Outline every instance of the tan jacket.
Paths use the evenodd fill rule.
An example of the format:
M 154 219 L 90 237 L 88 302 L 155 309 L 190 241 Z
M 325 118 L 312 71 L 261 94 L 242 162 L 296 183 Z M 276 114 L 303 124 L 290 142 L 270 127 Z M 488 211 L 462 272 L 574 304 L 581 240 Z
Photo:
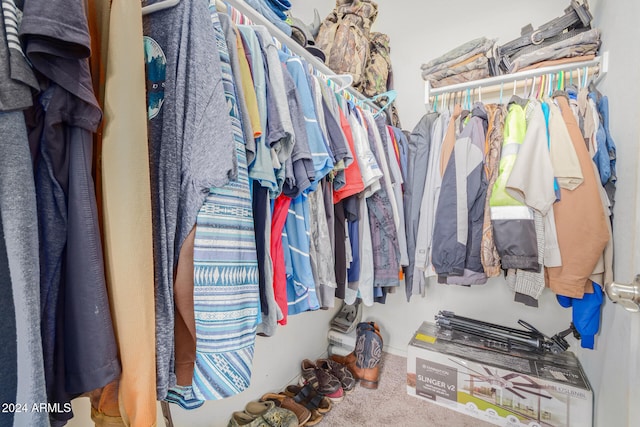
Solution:
M 482 264 L 487 277 L 496 277 L 501 275 L 500 257 L 495 245 L 491 221 L 489 200 L 498 174 L 498 169 L 503 139 L 504 120 L 506 115 L 505 107 L 501 105 L 487 105 L 486 107 L 489 117 L 489 124 L 486 138 L 484 155 L 485 163 L 485 173 L 488 183 L 485 207 L 481 253 Z
M 583 183 L 571 191 L 561 187 L 561 201 L 554 204 L 554 211 L 560 248 L 562 256 L 562 267 L 547 268 L 547 283 L 555 293 L 576 298 L 582 298 L 586 290 L 591 289 L 590 277 L 610 238 L 607 221 L 598 189 L 599 183 L 595 175 L 590 157 L 580 130 L 566 97 L 560 96 L 555 98 L 559 105 L 573 145 L 577 154 L 584 178 Z

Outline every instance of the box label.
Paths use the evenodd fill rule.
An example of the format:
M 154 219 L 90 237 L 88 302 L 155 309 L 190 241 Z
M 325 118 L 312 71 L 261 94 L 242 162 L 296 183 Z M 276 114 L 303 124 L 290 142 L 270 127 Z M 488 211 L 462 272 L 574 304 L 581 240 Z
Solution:
M 434 401 L 438 398 L 445 399 L 457 402 L 457 369 L 426 360 L 418 358 L 416 360 L 416 394 Z

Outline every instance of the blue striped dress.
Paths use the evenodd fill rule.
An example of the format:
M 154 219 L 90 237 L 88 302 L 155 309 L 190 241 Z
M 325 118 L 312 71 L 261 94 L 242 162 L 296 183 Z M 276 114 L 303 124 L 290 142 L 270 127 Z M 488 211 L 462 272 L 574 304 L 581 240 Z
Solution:
M 238 166 L 238 178 L 221 188 L 211 189 L 197 217 L 194 253 L 194 301 L 196 328 L 196 357 L 193 381 L 193 393 L 196 399 L 209 400 L 222 399 L 239 393 L 249 387 L 259 311 L 258 269 L 251 200 L 244 140 L 236 102 L 236 94 L 227 46 L 215 7 L 215 2 L 211 1 L 210 7 L 212 22 L 215 30 L 217 46 L 220 54 L 224 87 L 233 127 Z

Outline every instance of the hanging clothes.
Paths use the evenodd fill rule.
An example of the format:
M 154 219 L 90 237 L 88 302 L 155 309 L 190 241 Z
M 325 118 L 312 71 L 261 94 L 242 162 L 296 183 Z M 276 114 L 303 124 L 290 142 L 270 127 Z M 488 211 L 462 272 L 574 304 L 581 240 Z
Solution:
M 483 168 L 483 155 L 487 118 L 486 112 L 481 104 L 476 104 L 469 121 L 457 139 L 443 177 L 442 186 L 436 214 L 433 242 L 432 261 L 441 283 L 473 285 L 486 283 L 486 276 L 483 271 L 480 256 L 484 207 L 486 194 L 486 181 Z
M 284 253 L 283 231 L 288 214 L 291 198 L 281 194 L 274 202 L 272 210 L 271 239 L 270 243 L 274 269 L 274 295 L 279 311 L 278 319 L 277 319 L 279 325 L 287 325 L 288 308 L 287 295 L 287 274 Z
M 99 233 L 95 191 L 91 173 L 93 149 L 92 134 L 97 130 L 102 114 L 93 92 L 88 61 L 90 41 L 84 3 L 65 4 L 55 1 L 43 5 L 26 2 L 24 6 L 20 35 L 28 59 L 47 87 L 36 99 L 33 108 L 28 114 L 29 139 L 34 157 L 40 240 L 41 322 L 47 398 L 48 403 L 59 403 L 60 410 L 48 414 L 53 425 L 63 425 L 74 415 L 63 410 L 73 397 L 106 385 L 120 377 L 120 367 L 106 289 L 101 238 Z M 64 28 L 75 28 L 72 34 Z
M 228 110 L 221 87 L 222 81 L 220 61 L 215 45 L 202 43 L 196 40 L 216 40 L 205 4 L 180 2 L 176 7 L 144 16 L 145 51 L 147 64 L 147 79 L 154 83 L 148 97 L 150 156 L 156 290 L 156 362 L 158 399 L 164 399 L 169 386 L 175 385 L 174 368 L 174 337 L 173 272 L 183 241 L 195 224 L 197 215 L 210 187 L 220 187 L 237 176 L 237 159 L 234 153 L 230 119 L 224 112 Z M 211 140 L 216 142 L 215 149 L 211 147 Z M 203 68 L 208 72 L 197 72 Z
M 440 114 L 434 113 L 428 113 L 422 117 L 409 136 L 408 145 L 408 152 L 407 175 L 405 182 L 404 202 L 407 245 L 409 261 L 405 271 L 406 295 L 408 303 L 414 293 L 414 276 L 418 229 L 421 216 L 421 208 L 428 171 L 429 151 L 435 142 L 431 140 L 432 130 Z
M 211 188 L 197 217 L 194 253 L 194 297 L 196 332 L 196 355 L 193 388 L 195 398 L 203 400 L 221 399 L 244 391 L 250 384 L 251 371 L 259 309 L 258 267 L 247 165 L 242 127 L 239 121 L 235 90 L 227 47 L 215 7 L 211 7 L 211 25 L 214 30 L 222 75 L 222 80 L 232 125 L 236 160 L 238 168 L 237 178 L 222 187 Z M 212 301 L 225 301 L 224 305 L 210 303 Z
M 484 157 L 485 169 L 485 173 L 487 181 L 487 192 L 483 225 L 482 250 L 481 255 L 483 268 L 487 277 L 498 277 L 501 273 L 500 256 L 495 245 L 493 234 L 493 229 L 491 225 L 490 204 L 491 195 L 498 175 L 498 170 L 499 162 L 503 140 L 504 117 L 506 112 L 504 106 L 492 104 L 486 106 L 489 115 L 488 120 L 488 129 L 485 144 Z
M 534 220 L 537 249 L 538 265 L 536 271 L 516 270 L 510 269 L 507 275 L 507 283 L 518 294 L 527 296 L 516 296 L 529 305 L 537 306 L 537 300 L 545 287 L 544 273 L 541 268 L 544 264 L 545 246 L 545 232 L 543 216 L 547 215 L 556 200 L 553 169 L 549 153 L 547 139 L 547 128 L 544 113 L 541 104 L 533 100 L 529 100 L 525 109 L 526 123 L 526 133 L 520 147 L 519 151 L 505 185 L 506 192 L 515 199 L 534 210 Z M 525 297 L 533 298 L 533 302 Z
M 520 269 L 534 271 L 539 271 L 534 217 L 532 210 L 506 192 L 506 185 L 515 163 L 521 146 L 526 134 L 526 119 L 524 106 L 517 102 L 519 98 L 515 101 L 510 103 L 504 126 L 504 137 L 499 166 L 499 173 L 493 188 L 490 201 L 492 226 L 494 230 L 494 240 L 500 256 L 503 269 Z
M 104 242 L 107 285 L 122 372 L 113 393 L 103 389 L 92 398 L 93 407 L 92 416 L 95 423 L 104 422 L 104 417 L 113 417 L 114 413 L 106 413 L 104 408 L 117 409 L 116 414 L 133 425 L 153 425 L 156 421 L 155 330 L 153 249 L 148 139 L 147 130 L 147 108 L 145 100 L 145 75 L 144 64 L 140 59 L 144 54 L 140 2 L 90 2 L 96 9 L 95 21 L 103 23 L 92 30 L 92 41 L 103 40 L 98 49 L 92 49 L 92 58 L 103 72 L 93 73 L 94 85 L 102 86 L 103 94 L 100 98 L 105 111 L 100 148 L 101 205 Z
M 9 264 L 2 219 L 2 212 L 0 209 L 0 287 L 3 297 L 0 301 L 0 334 L 3 338 L 3 344 L 0 350 L 0 375 L 3 380 L 3 386 L 0 392 L 0 401 L 5 405 L 16 405 L 18 374 L 16 314 L 12 287 L 12 283 L 9 270 Z M 0 424 L 9 426 L 14 424 L 14 411 L 3 411 L 0 414 Z
M 19 42 L 16 7 L 12 0 L 3 0 L 0 5 L 5 19 L 0 19 L 0 131 L 2 135 L 0 139 L 0 213 L 2 217 L 0 229 L 0 245 L 4 247 L 5 253 L 0 255 L 0 260 L 7 261 L 0 269 L 3 276 L 0 280 L 3 287 L 10 286 L 3 293 L 6 297 L 1 310 L 5 330 L 0 335 L 5 346 L 1 378 L 7 378 L 7 388 L 0 400 L 4 402 L 46 402 L 47 396 L 46 392 L 41 327 L 39 244 L 36 193 L 31 155 L 23 111 L 32 105 L 31 89 L 38 89 L 36 78 L 28 65 Z M 2 415 L 2 423 L 20 425 L 49 426 L 48 413 L 28 411 Z M 17 381 L 12 388 L 12 376 Z
M 584 183 L 570 192 L 561 187 L 561 200 L 554 204 L 554 211 L 560 248 L 562 255 L 562 267 L 547 268 L 547 280 L 552 290 L 558 294 L 575 298 L 581 298 L 584 293 L 592 290 L 589 278 L 610 238 L 603 207 L 597 187 L 599 183 L 593 171 L 592 161 L 589 157 L 585 143 L 569 105 L 568 99 L 561 95 L 554 98 L 559 105 L 560 109 L 574 148 L 577 154 L 582 172 L 584 176 Z M 575 212 L 580 212 L 580 221 L 575 221 Z
M 368 221 L 370 225 L 372 242 L 374 249 L 372 254 L 374 279 L 373 287 L 394 287 L 399 286 L 400 254 L 396 224 L 393 208 L 396 202 L 391 200 L 394 195 L 388 163 L 383 144 L 374 118 L 371 113 L 362 112 L 368 124 L 368 133 L 372 151 L 383 174 L 381 189 L 366 199 L 368 210 Z M 363 302 L 369 306 L 373 305 L 373 292 L 370 299 L 363 298 Z
M 440 172 L 440 162 L 445 135 L 450 126 L 451 114 L 445 110 L 436 122 L 433 128 L 433 133 L 431 137 L 433 143 L 429 151 L 429 157 L 426 180 L 420 208 L 421 213 L 416 241 L 414 279 L 413 286 L 414 294 L 425 295 L 425 279 L 436 275 L 432 262 L 432 242 L 435 219 L 442 182 L 442 176 Z

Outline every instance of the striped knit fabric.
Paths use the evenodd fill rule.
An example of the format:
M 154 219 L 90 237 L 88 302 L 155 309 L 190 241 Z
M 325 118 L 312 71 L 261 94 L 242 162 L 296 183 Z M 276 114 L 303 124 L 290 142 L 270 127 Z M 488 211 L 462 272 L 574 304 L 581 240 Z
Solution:
M 193 390 L 195 399 L 212 400 L 225 398 L 241 392 L 249 386 L 259 310 L 258 270 L 251 199 L 243 134 L 236 103 L 236 97 L 227 47 L 215 8 L 215 2 L 211 1 L 210 7 L 217 45 L 221 58 L 223 80 L 233 127 L 238 165 L 238 179 L 221 188 L 212 188 L 197 218 L 194 254 L 194 297 L 196 328 L 196 360 L 193 381 Z
M 287 274 L 287 288 L 288 314 L 293 315 L 312 310 L 318 310 L 320 306 L 316 293 L 316 287 L 311 267 L 310 253 L 310 217 L 308 195 L 304 193 L 291 201 L 285 226 L 282 234 L 284 254 Z
M 21 11 L 16 6 L 13 0 L 2 0 L 2 7 L 5 24 L 7 43 L 9 48 L 21 53 L 24 56 L 18 35 L 19 22 L 21 19 Z

